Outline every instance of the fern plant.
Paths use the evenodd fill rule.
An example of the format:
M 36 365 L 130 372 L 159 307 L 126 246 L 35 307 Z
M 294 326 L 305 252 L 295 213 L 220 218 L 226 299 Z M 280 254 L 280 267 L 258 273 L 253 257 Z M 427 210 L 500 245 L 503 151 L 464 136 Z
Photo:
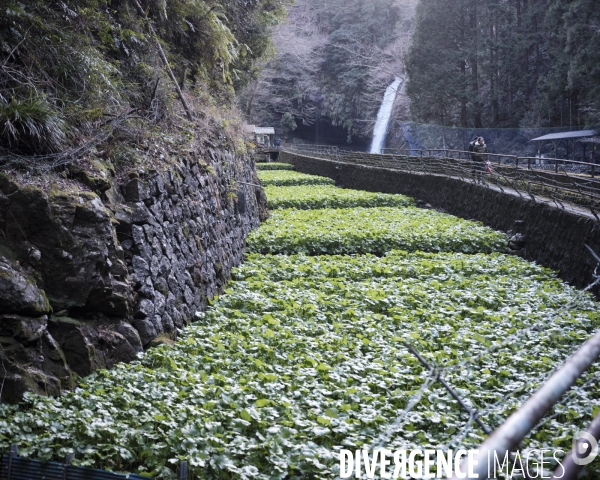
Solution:
M 17 99 L 13 97 L 8 101 L 0 95 L 0 135 L 1 143 L 14 149 L 37 152 L 51 152 L 59 150 L 67 138 L 67 125 L 57 110 L 51 107 L 44 96 L 31 96 L 25 98 Z

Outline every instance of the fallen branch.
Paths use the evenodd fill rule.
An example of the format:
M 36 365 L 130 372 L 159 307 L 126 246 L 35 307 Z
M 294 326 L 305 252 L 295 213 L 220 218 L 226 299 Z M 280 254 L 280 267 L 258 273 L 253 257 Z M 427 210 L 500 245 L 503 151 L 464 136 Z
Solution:
M 146 20 L 151 33 L 155 40 L 159 53 L 159 55 L 165 66 L 174 85 L 178 95 L 183 105 L 189 120 L 193 121 L 191 110 L 186 101 L 183 95 L 183 93 L 178 83 L 170 66 L 167 58 L 161 45 L 158 37 L 146 13 L 140 5 L 138 0 L 133 0 L 134 3 L 139 12 L 144 18 Z

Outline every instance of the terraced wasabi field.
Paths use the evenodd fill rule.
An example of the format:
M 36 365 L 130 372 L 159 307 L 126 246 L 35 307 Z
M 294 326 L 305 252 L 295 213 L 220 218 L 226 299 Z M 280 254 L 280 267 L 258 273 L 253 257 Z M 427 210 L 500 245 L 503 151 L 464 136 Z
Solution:
M 401 195 L 395 195 L 337 188 L 332 185 L 304 185 L 287 187 L 275 186 L 267 186 L 265 190 L 268 198 L 268 205 L 270 209 L 306 209 L 341 208 L 368 207 L 400 207 L 413 206 L 414 202 L 411 198 Z
M 268 163 L 256 163 L 256 170 L 258 171 L 271 170 L 269 171 L 278 170 L 294 170 L 293 165 L 287 163 L 277 162 L 272 162 Z
M 320 187 L 268 187 L 269 200 L 279 206 L 268 221 L 249 237 L 247 261 L 236 270 L 226 292 L 184 332 L 174 348 L 160 347 L 146 352 L 138 362 L 95 374 L 83 380 L 78 390 L 56 399 L 31 396 L 20 406 L 0 405 L 0 448 L 17 443 L 22 454 L 45 459 L 62 459 L 69 450 L 77 452 L 77 463 L 121 471 L 145 472 L 157 478 L 174 478 L 173 467 L 181 459 L 188 459 L 198 479 L 334 479 L 339 466 L 338 449 L 368 447 L 388 438 L 387 449 L 475 447 L 485 436 L 438 383 L 431 382 L 427 372 L 404 345 L 409 341 L 429 362 L 443 368 L 443 375 L 490 426 L 497 426 L 600 325 L 598 304 L 593 298 L 562 283 L 551 271 L 506 254 L 506 237 L 479 224 L 435 212 L 416 209 L 407 198 Z M 525 442 L 527 446 L 570 449 L 573 433 L 589 423 L 600 408 L 598 383 L 589 378 L 600 371 L 596 366 Z M 260 169 L 259 178 L 273 181 L 274 176 Z
M 324 177 L 309 175 L 293 171 L 277 169 L 279 170 L 265 170 L 259 171 L 260 173 L 259 178 L 261 179 L 261 183 L 266 186 L 286 186 L 309 185 L 333 185 L 334 181 L 328 178 Z

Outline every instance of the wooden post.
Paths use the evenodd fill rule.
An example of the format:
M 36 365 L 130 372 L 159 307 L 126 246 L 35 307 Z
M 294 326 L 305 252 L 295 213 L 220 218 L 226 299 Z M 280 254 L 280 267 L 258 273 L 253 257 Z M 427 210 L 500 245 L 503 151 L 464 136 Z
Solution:
M 153 102 L 156 96 L 158 87 L 160 82 L 160 77 L 158 77 L 154 87 L 153 92 L 151 99 L 151 103 Z
M 185 89 L 185 85 L 188 68 L 186 65 L 182 74 L 181 83 L 180 87 L 182 91 L 182 93 Z

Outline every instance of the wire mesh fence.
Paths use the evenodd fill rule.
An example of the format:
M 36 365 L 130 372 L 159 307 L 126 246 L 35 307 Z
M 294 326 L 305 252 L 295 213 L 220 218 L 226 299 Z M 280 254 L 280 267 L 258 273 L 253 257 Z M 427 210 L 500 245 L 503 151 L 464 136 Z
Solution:
M 570 160 L 532 157 L 522 157 L 490 153 L 480 154 L 475 158 L 472 152 L 444 149 L 396 150 L 379 154 L 342 150 L 336 147 L 313 145 L 295 145 L 283 149 L 290 153 L 340 162 L 405 171 L 410 173 L 437 175 L 469 182 L 536 201 L 551 203 L 560 208 L 567 209 L 566 204 L 579 207 L 592 214 L 596 220 L 600 220 L 598 213 L 600 209 L 600 165 Z
M 586 161 L 593 157 L 597 159 L 600 152 L 590 141 L 590 137 L 577 137 L 570 140 L 562 138 L 542 142 L 534 140 L 540 137 L 548 135 L 559 135 L 572 132 L 583 132 L 590 129 L 594 132 L 598 130 L 598 126 L 584 126 L 503 128 L 465 128 L 401 121 L 393 123 L 390 129 L 389 145 L 396 148 L 427 149 L 443 149 L 466 150 L 470 141 L 478 137 L 483 137 L 488 147 L 494 151 L 517 155 L 533 156 L 538 154 L 554 158 L 565 158 L 582 161 Z

